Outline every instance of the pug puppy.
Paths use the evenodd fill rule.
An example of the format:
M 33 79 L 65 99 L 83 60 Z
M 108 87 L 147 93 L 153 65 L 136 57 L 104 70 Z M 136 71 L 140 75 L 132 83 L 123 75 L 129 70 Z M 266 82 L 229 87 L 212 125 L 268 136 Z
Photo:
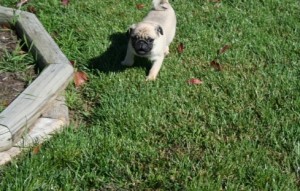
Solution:
M 169 46 L 173 39 L 175 35 L 176 27 L 176 19 L 175 12 L 172 7 L 167 0 L 153 0 L 153 8 L 144 19 L 140 22 L 131 26 L 129 30 L 130 37 L 127 50 L 126 56 L 124 60 L 121 64 L 128 66 L 132 66 L 134 63 L 134 56 L 145 57 L 149 59 L 152 63 L 152 66 L 147 77 L 147 80 L 155 80 L 159 72 L 165 57 L 169 52 Z

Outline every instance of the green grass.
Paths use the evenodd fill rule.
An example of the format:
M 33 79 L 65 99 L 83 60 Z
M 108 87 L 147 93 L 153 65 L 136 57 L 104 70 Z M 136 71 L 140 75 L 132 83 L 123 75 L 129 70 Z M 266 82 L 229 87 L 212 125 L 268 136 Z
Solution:
M 22 42 L 21 40 L 16 41 L 18 42 L 13 42 L 11 43 L 16 43 L 16 46 L 14 50 L 10 50 L 10 51 L 3 49 L 3 54 L 1 58 L 0 59 L 0 72 L 12 72 L 12 73 L 16 72 L 21 73 L 25 73 L 27 69 L 33 66 L 35 62 L 34 58 L 29 52 L 29 50 L 25 50 L 27 46 L 26 42 Z M 15 29 L 11 29 L 9 30 L 13 30 Z
M 36 8 L 38 17 L 69 59 L 76 60 L 77 68 L 89 74 L 89 80 L 84 87 L 77 89 L 71 84 L 67 91 L 68 104 L 74 113 L 74 118 L 70 126 L 47 142 L 43 144 L 38 155 L 28 151 L 8 165 L 0 169 L 0 188 L 6 190 L 170 190 L 300 190 L 300 87 L 299 83 L 300 71 L 300 21 L 299 17 L 300 5 L 298 1 L 288 0 L 242 1 L 224 1 L 218 4 L 207 1 L 172 1 L 178 17 L 178 24 L 176 37 L 170 48 L 171 53 L 165 60 L 157 81 L 153 82 L 145 82 L 145 76 L 150 63 L 140 58 L 137 64 L 130 68 L 121 67 L 120 63 L 125 55 L 126 47 L 126 29 L 131 24 L 140 20 L 151 7 L 151 1 L 108 1 L 84 0 L 71 1 L 67 7 L 62 6 L 59 0 L 31 1 L 23 9 L 30 5 Z M 226 44 L 231 45 L 230 49 L 217 60 L 224 70 L 216 72 L 209 63 L 216 57 L 217 51 Z M 193 77 L 203 80 L 203 85 L 188 85 L 187 80 Z M 177 54 L 177 46 L 181 42 L 186 46 L 182 54 Z M 14 6 L 15 2 L 11 0 L 3 0 L 5 6 Z M 135 9 L 138 3 L 146 4 L 143 10 Z
M 7 52 L 5 54 L 0 60 L 0 72 L 24 72 L 30 67 L 33 65 L 34 61 L 33 57 L 30 54 L 26 53 L 22 54 L 18 53 L 18 50 L 11 53 Z
M 8 103 L 12 101 L 14 97 L 13 95 L 17 94 L 17 92 L 20 87 L 20 83 L 24 83 L 24 86 L 29 84 L 33 81 L 36 76 L 35 67 L 35 60 L 33 56 L 29 52 L 30 46 L 27 45 L 27 43 L 17 39 L 16 34 L 12 31 L 15 29 L 4 29 L 0 28 L 1 32 L 9 32 L 15 38 L 11 38 L 4 40 L 6 41 L 5 46 L 1 47 L 0 54 L 0 76 L 1 80 L 0 85 L 7 88 L 0 88 L 1 91 L 5 91 L 9 90 L 9 94 L 8 92 L 1 94 L 0 101 L 0 112 L 4 110 L 7 107 Z M 8 79 L 5 79 L 8 73 L 13 73 L 15 76 Z M 19 83 L 16 88 L 12 81 Z M 9 95 L 11 93 L 12 95 L 7 98 L 6 95 Z M 8 38 L 1 35 L 1 37 Z M 6 84 L 2 83 L 6 82 Z

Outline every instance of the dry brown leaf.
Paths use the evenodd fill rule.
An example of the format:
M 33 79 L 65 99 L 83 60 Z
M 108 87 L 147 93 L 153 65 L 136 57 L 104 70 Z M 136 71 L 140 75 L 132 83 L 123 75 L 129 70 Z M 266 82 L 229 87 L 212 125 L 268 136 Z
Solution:
M 41 145 L 37 145 L 37 146 L 33 148 L 33 154 L 38 154 L 40 151 L 42 145 L 40 144 Z
M 70 2 L 70 0 L 61 0 L 62 5 L 67 6 Z
M 23 55 L 27 53 L 27 52 L 23 50 L 19 50 L 18 53 L 19 55 Z
M 71 65 L 74 67 L 75 67 L 76 61 L 70 61 Z
M 79 87 L 86 83 L 86 82 L 88 79 L 88 78 L 86 73 L 81 71 L 77 71 L 76 73 L 75 71 L 74 78 L 74 82 L 76 87 Z
M 213 62 L 212 60 L 210 64 L 212 68 L 213 67 L 215 70 L 220 71 L 222 70 L 222 67 L 217 61 L 213 60 Z
M 144 8 L 146 6 L 143 4 L 136 4 L 136 8 L 140 10 Z
M 188 80 L 188 84 L 193 85 L 199 85 L 203 83 L 203 81 L 197 78 L 192 78 Z
M 220 49 L 218 54 L 222 54 L 226 52 L 231 46 L 230 45 L 226 45 Z
M 178 53 L 182 54 L 180 53 L 184 53 L 183 52 L 185 48 L 186 47 L 182 44 L 184 43 L 180 43 L 177 48 L 178 52 Z
M 1 103 L 2 106 L 6 107 L 10 104 L 9 101 L 5 100 L 4 99 Z
M 27 11 L 32 13 L 35 14 L 36 14 L 36 10 L 34 6 L 28 6 L 27 9 Z
M 8 23 L 1 23 L 0 28 L 6 30 L 10 30 L 11 28 L 10 24 Z

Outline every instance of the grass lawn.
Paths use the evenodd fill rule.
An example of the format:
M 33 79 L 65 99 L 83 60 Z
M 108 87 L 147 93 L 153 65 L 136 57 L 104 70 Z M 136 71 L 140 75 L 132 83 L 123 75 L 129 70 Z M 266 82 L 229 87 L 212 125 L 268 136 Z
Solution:
M 0 26 L 0 112 L 4 110 L 11 101 L 24 90 L 26 86 L 32 82 L 37 75 L 34 65 L 35 61 L 34 57 L 25 50 L 26 42 L 22 42 L 18 39 L 14 29 L 8 28 L 11 26 L 2 24 Z
M 61 133 L 42 145 L 38 153 L 29 150 L 10 164 L 0 168 L 0 190 L 181 190 L 300 190 L 300 16 L 300 2 L 295 0 L 277 0 L 251 1 L 225 0 L 218 3 L 209 0 L 171 1 L 177 14 L 178 22 L 176 37 L 170 48 L 170 54 L 165 60 L 157 81 L 153 82 L 145 82 L 146 74 L 150 63 L 140 58 L 137 64 L 129 68 L 119 66 L 125 55 L 127 43 L 125 32 L 131 24 L 141 20 L 151 7 L 151 0 L 128 1 L 110 0 L 105 1 L 87 0 L 71 0 L 68 6 L 62 6 L 60 0 L 50 0 L 44 1 L 32 0 L 21 9 L 26 11 L 29 6 L 35 7 L 37 16 L 70 60 L 76 61 L 76 68 L 87 73 L 90 80 L 82 87 L 77 89 L 72 83 L 68 88 L 67 94 L 68 105 L 74 115 L 70 126 Z M 199 78 L 204 82 L 200 85 L 190 85 L 186 82 L 192 78 Z M 12 8 L 16 4 L 15 0 L 2 0 L 1 4 Z M 231 45 L 226 52 L 218 56 L 216 52 L 226 45 Z M 221 67 L 220 72 L 210 65 L 214 58 Z M 182 53 L 178 53 L 177 48 L 181 42 L 185 47 Z M 136 4 L 145 4 L 142 10 L 137 9 Z

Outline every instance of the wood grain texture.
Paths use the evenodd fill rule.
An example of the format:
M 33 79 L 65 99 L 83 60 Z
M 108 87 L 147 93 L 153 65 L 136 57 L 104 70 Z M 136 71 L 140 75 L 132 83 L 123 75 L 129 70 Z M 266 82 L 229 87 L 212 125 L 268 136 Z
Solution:
M 66 57 L 61 51 L 57 44 L 56 44 L 52 38 L 44 28 L 34 14 L 25 12 L 21 12 L 18 21 L 16 25 L 16 30 L 18 34 L 21 38 L 25 38 L 27 42 L 29 42 L 30 45 L 33 44 L 31 51 L 33 55 L 37 56 L 37 60 L 38 60 L 41 68 L 45 67 L 50 64 L 69 63 L 69 61 Z
M 0 152 L 0 166 L 5 164 L 12 160 L 14 157 L 21 153 L 22 150 L 25 150 L 37 144 L 41 144 L 46 140 L 50 138 L 53 134 L 58 133 L 60 132 L 65 124 L 64 122 L 58 119 L 44 118 L 42 117 L 37 120 L 33 126 L 32 130 L 27 134 L 23 136 L 21 140 L 16 143 L 12 148 L 3 152 Z M 34 153 L 34 148 L 33 151 Z
M 46 67 L 36 80 L 35 80 L 0 114 L 0 151 L 5 150 L 9 148 L 20 139 L 25 132 L 30 129 L 31 126 L 41 114 L 52 102 L 67 85 L 72 78 L 74 70 L 69 61 L 59 48 L 51 37 L 46 31 L 34 14 L 20 11 L 15 11 L 12 9 L 0 7 L 0 17 L 5 18 L 0 21 L 9 20 L 17 17 L 18 19 L 16 23 L 16 29 L 19 36 L 25 38 L 25 41 L 31 44 L 32 49 L 30 50 L 35 55 L 36 55 L 41 66 L 42 67 Z M 18 16 L 15 15 L 16 12 Z
M 12 136 L 11 132 L 10 132 L 8 127 L 1 125 L 0 126 L 0 151 L 5 150 L 6 150 L 12 147 Z
M 0 23 L 7 23 L 12 22 L 15 18 L 16 20 L 21 11 L 8 8 L 0 6 Z

